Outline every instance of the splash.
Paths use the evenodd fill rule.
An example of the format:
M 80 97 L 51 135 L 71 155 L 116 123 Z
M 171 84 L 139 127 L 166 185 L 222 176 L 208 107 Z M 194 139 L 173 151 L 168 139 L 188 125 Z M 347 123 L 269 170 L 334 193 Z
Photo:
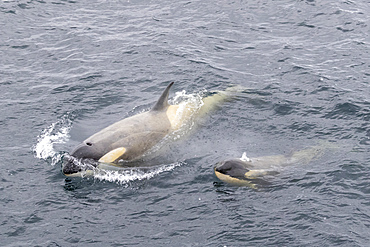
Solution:
M 59 161 L 60 161 L 63 154 L 58 152 L 54 148 L 54 144 L 66 143 L 69 138 L 69 133 L 72 125 L 72 121 L 65 115 L 62 119 L 55 123 L 52 123 L 48 128 L 44 129 L 38 137 L 37 143 L 33 147 L 34 156 L 39 159 L 46 160 L 50 159 L 52 160 L 51 164 L 54 165 Z
M 239 159 L 242 161 L 249 162 L 253 161 L 247 156 L 246 152 L 243 152 L 242 157 Z
M 173 163 L 175 164 L 164 165 L 159 167 L 151 168 L 150 170 L 146 171 L 141 170 L 140 168 L 122 169 L 114 171 L 101 169 L 94 169 L 94 178 L 103 181 L 115 182 L 119 184 L 127 184 L 132 181 L 148 180 L 162 173 L 170 171 L 181 165 L 181 163 Z

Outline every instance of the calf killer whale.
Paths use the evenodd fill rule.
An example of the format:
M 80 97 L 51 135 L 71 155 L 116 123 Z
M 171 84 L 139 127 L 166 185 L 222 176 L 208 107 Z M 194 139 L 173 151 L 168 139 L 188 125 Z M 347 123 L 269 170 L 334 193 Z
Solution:
M 226 182 L 232 185 L 243 186 L 247 186 L 253 188 L 257 188 L 257 184 L 267 183 L 264 177 L 279 174 L 279 170 L 284 167 L 298 164 L 303 165 L 307 164 L 323 155 L 326 149 L 335 147 L 334 145 L 328 142 L 322 142 L 321 144 L 298 151 L 294 152 L 290 155 L 277 155 L 254 158 L 248 158 L 244 152 L 240 159 L 229 159 L 217 163 L 214 168 L 215 175 L 222 181 Z
M 169 92 L 173 82 L 167 86 L 167 87 L 151 110 L 126 118 L 107 127 L 86 139 L 73 150 L 70 155 L 65 157 L 62 167 L 62 172 L 67 176 L 81 176 L 93 174 L 96 167 L 104 167 L 104 169 L 114 168 L 119 161 L 124 161 L 129 162 L 137 160 L 162 140 L 165 136 L 178 130 L 183 126 L 183 124 L 195 115 L 201 116 L 213 109 L 218 104 L 229 97 L 232 90 L 216 93 L 202 99 L 202 103 L 199 107 L 195 107 L 190 104 L 169 105 L 168 100 Z

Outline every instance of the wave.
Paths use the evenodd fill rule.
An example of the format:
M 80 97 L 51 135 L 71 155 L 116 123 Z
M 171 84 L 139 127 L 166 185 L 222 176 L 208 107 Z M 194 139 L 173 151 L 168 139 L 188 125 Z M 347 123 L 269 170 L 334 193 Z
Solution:
M 37 143 L 33 147 L 34 156 L 39 159 L 49 161 L 47 160 L 51 160 L 51 164 L 52 166 L 56 165 L 60 160 L 61 162 L 64 152 L 57 152 L 54 148 L 54 144 L 58 144 L 65 143 L 69 140 L 69 133 L 72 126 L 72 121 L 68 115 L 65 115 L 59 120 L 55 123 L 53 123 L 48 127 L 42 131 L 42 133 L 38 136 Z
M 120 184 L 126 184 L 133 181 L 147 180 L 152 178 L 162 173 L 170 171 L 181 165 L 181 163 L 172 163 L 174 164 L 162 165 L 158 167 L 150 168 L 148 170 L 144 170 L 140 168 L 123 168 L 119 170 L 113 171 L 112 170 L 96 169 L 94 171 L 94 178 L 99 180 L 104 181 L 114 182 Z

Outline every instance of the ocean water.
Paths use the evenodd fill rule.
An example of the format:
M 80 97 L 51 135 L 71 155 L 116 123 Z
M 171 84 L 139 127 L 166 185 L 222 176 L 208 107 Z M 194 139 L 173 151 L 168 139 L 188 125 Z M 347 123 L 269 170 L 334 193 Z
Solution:
M 62 1 L 2 0 L 0 4 L 0 110 L 0 237 L 2 246 L 349 246 L 369 246 L 370 240 L 370 38 L 370 0 L 336 1 L 332 0 L 218 1 L 156 1 L 138 0 Z M 103 128 L 121 119 L 148 110 L 156 101 L 167 84 L 174 81 L 170 99 L 180 95 L 195 97 L 237 85 L 244 88 L 233 99 L 220 105 L 185 136 L 169 141 L 165 152 L 158 152 L 155 167 L 146 170 L 132 169 L 120 174 L 70 179 L 61 174 L 61 159 L 84 139 Z M 268 178 L 268 183 L 258 189 L 231 186 L 217 179 L 213 172 L 214 165 L 221 160 L 240 157 L 244 151 L 250 157 L 290 153 L 316 144 L 321 141 L 328 141 L 337 147 L 326 150 L 323 156 L 306 165 L 296 164 L 282 169 L 278 175 Z

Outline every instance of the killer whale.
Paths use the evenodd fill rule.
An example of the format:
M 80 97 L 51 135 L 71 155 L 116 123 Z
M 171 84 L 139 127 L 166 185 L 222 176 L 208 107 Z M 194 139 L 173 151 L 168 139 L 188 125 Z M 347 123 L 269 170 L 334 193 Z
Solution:
M 220 92 L 214 93 L 207 96 L 202 99 L 202 103 L 198 108 L 190 103 L 184 104 L 171 105 L 168 103 L 169 91 L 174 83 L 172 81 L 163 92 L 151 110 L 121 120 L 105 128 L 89 137 L 78 145 L 64 160 L 62 166 L 62 171 L 65 176 L 81 176 L 93 174 L 93 170 L 101 164 L 105 164 L 104 169 L 114 168 L 121 161 L 127 162 L 136 165 L 135 161 L 141 158 L 147 152 L 162 140 L 166 136 L 179 130 L 184 124 L 187 121 L 195 115 L 200 117 L 212 110 L 223 101 L 229 98 L 234 92 L 240 90 L 235 88 Z
M 239 186 L 246 186 L 256 188 L 256 185 L 260 183 L 268 183 L 263 179 L 267 176 L 274 176 L 280 173 L 280 169 L 294 165 L 305 165 L 322 156 L 327 149 L 337 148 L 334 144 L 327 141 L 323 141 L 318 144 L 292 153 L 288 155 L 275 155 L 252 158 L 248 158 L 245 153 L 239 158 L 228 159 L 218 162 L 214 167 L 214 172 L 217 178 L 226 183 Z

